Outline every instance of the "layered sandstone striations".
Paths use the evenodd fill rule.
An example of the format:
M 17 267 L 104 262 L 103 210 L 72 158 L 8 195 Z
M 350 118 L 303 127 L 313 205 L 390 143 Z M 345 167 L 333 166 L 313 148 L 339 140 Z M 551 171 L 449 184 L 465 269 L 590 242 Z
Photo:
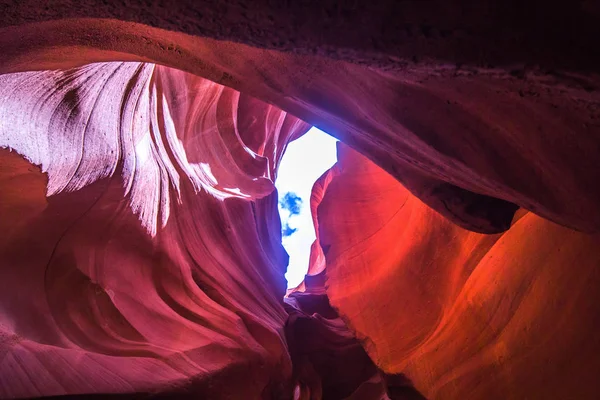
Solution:
M 597 398 L 598 343 L 598 235 L 600 228 L 600 107 L 597 44 L 600 14 L 592 2 L 481 2 L 311 1 L 307 2 L 233 1 L 170 2 L 56 1 L 43 5 L 36 1 L 0 1 L 0 210 L 0 397 L 96 394 L 189 396 L 209 398 L 324 399 L 421 398 L 410 382 L 428 398 Z M 286 255 L 282 247 L 273 182 L 287 143 L 305 133 L 310 123 L 341 139 L 340 162 L 316 183 L 311 203 L 318 233 L 306 282 L 284 302 Z
M 379 167 L 346 146 L 338 144 L 338 163 L 315 184 L 313 198 L 312 209 L 317 211 L 319 226 L 319 243 L 312 246 L 324 250 L 326 268 L 319 275 L 326 275 L 326 292 L 332 304 L 355 331 L 376 364 L 388 373 L 405 373 L 427 398 L 517 399 L 522 398 L 593 398 L 600 388 L 594 373 L 600 366 L 597 352 L 600 348 L 600 341 L 595 333 L 599 322 L 600 236 L 581 233 L 555 224 L 528 212 L 519 211 L 510 229 L 502 234 L 485 235 L 468 231 L 451 223 L 429 208 Z
M 281 245 L 280 225 L 272 183 L 277 162 L 288 140 L 304 133 L 309 125 L 278 109 L 207 80 L 174 70 L 141 63 L 106 63 L 65 71 L 31 72 L 2 76 L 0 137 L 7 148 L 1 150 L 2 225 L 1 260 L 2 348 L 0 398 L 89 393 L 170 392 L 228 398 L 284 396 L 291 391 L 291 364 L 282 330 L 287 317 L 282 302 L 287 257 Z

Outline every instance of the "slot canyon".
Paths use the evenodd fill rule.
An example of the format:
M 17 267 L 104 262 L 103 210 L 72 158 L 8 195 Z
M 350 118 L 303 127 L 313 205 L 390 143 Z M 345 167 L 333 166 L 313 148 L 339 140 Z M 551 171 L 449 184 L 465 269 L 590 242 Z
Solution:
M 236 0 L 0 0 L 0 398 L 159 398 L 315 400 L 482 399 L 600 399 L 600 89 L 600 4 L 593 0 L 558 1 Z M 304 282 L 286 292 L 288 256 L 283 247 L 275 179 L 287 146 L 314 126 L 337 138 L 337 162 L 314 183 L 309 203 L 316 234 Z

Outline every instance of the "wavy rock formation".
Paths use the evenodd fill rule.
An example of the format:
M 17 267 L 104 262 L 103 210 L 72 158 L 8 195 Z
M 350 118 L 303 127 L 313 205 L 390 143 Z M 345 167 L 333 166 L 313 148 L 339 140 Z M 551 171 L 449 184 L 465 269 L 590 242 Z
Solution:
M 399 2 L 390 0 L 281 2 L 240 0 L 160 1 L 3 1 L 0 9 L 0 229 L 0 398 L 97 394 L 235 399 L 403 399 L 426 398 L 597 398 L 598 343 L 598 233 L 600 229 L 600 106 L 597 46 L 600 12 L 592 2 L 480 2 L 475 6 L 461 1 Z M 316 183 L 311 202 L 317 233 L 307 280 L 284 301 L 286 262 L 273 183 L 287 143 L 305 133 L 312 124 L 342 139 L 340 162 Z
M 318 213 L 320 241 L 326 257 L 326 292 L 332 304 L 355 331 L 376 364 L 388 373 L 404 373 L 427 398 L 453 399 L 592 398 L 600 391 L 594 372 L 600 368 L 600 361 L 596 355 L 600 347 L 600 340 L 595 332 L 600 321 L 600 236 L 581 233 L 560 226 L 527 212 L 520 212 L 509 230 L 503 234 L 487 235 L 470 232 L 449 222 L 424 204 L 387 173 L 356 152 L 338 143 L 338 163 L 315 183 L 311 208 Z
M 600 178 L 594 159 L 599 150 L 599 108 L 596 88 L 600 86 L 600 76 L 548 69 L 558 63 L 549 61 L 544 68 L 507 67 L 495 68 L 470 65 L 451 65 L 441 60 L 407 64 L 390 71 L 334 59 L 259 49 L 240 44 L 195 37 L 132 23 L 100 19 L 73 19 L 48 21 L 4 28 L 0 46 L 6 50 L 1 72 L 72 67 L 92 62 L 118 59 L 150 60 L 194 73 L 272 104 L 336 136 L 363 153 L 399 180 L 414 194 L 438 212 L 465 228 L 486 233 L 496 233 L 507 229 L 517 204 L 555 222 L 580 230 L 595 232 L 600 228 L 600 216 L 597 206 L 600 196 L 596 183 Z
M 287 318 L 278 296 L 285 255 L 277 240 L 277 215 L 272 206 L 277 200 L 272 195 L 255 204 L 234 200 L 220 201 L 205 193 L 197 195 L 189 183 L 181 189 L 183 207 L 173 207 L 169 221 L 153 239 L 124 200 L 122 180 L 118 176 L 99 180 L 74 193 L 63 193 L 44 199 L 45 175 L 12 153 L 2 150 L 2 165 L 13 165 L 2 181 L 3 201 L 20 204 L 18 208 L 3 209 L 2 222 L 12 229 L 4 233 L 0 251 L 3 262 L 1 272 L 2 338 L 0 398 L 92 393 L 177 392 L 208 396 L 217 390 L 225 398 L 240 398 L 244 392 L 280 391 L 291 372 L 291 365 L 279 330 Z M 252 293 L 247 291 L 249 277 L 268 290 Z M 28 184 L 11 193 L 16 177 Z M 241 238 L 242 228 L 263 233 Z M 228 221 L 243 221 L 236 230 L 227 229 Z M 241 382 L 238 387 L 228 384 L 233 377 Z
M 290 385 L 291 367 L 282 332 L 286 316 L 282 302 L 286 260 L 271 177 L 288 140 L 304 133 L 310 126 L 280 110 L 215 83 L 176 70 L 140 63 L 105 63 L 69 70 L 2 75 L 0 139 L 15 152 L 2 149 L 2 222 L 5 227 L 1 245 L 2 351 L 0 397 L 26 397 L 43 395 L 188 390 L 197 395 L 219 392 L 223 398 L 240 398 L 246 392 L 278 397 Z M 247 367 L 250 371 L 236 387 L 227 383 Z M 42 169 L 35 168 L 17 155 L 17 151 Z M 257 199 L 252 203 L 237 198 Z
M 64 71 L 23 72 L 0 76 L 0 144 L 18 152 L 48 173 L 48 195 L 76 191 L 97 180 L 115 175 L 117 170 L 123 182 L 124 195 L 130 195 L 131 207 L 152 235 L 167 222 L 172 201 L 180 201 L 182 179 L 188 179 L 196 192 L 204 190 L 221 199 L 233 197 L 260 198 L 272 193 L 276 167 L 288 141 L 305 132 L 309 125 L 274 107 L 213 82 L 176 70 L 143 63 L 100 63 Z

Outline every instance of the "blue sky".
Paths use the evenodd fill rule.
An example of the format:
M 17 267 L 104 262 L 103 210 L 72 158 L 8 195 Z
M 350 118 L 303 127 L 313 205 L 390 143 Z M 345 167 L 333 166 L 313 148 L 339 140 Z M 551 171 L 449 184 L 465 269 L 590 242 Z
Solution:
M 336 162 L 336 139 L 313 127 L 303 136 L 299 139 L 290 143 L 279 166 L 276 186 L 278 190 L 280 203 L 279 208 L 284 233 L 283 244 L 290 257 L 290 262 L 286 275 L 289 289 L 301 283 L 307 271 L 310 253 L 310 247 L 315 239 L 315 234 L 310 211 L 310 195 L 313 184 L 320 176 Z M 293 212 L 290 212 L 290 206 L 282 207 L 287 204 L 292 206 Z M 302 202 L 296 201 L 295 196 L 300 198 Z M 287 201 L 283 201 L 287 193 Z

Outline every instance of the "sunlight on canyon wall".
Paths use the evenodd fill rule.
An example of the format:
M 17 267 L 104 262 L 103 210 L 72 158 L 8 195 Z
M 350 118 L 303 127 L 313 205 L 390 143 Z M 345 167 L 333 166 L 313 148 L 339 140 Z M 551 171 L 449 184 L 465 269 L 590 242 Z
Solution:
M 598 398 L 600 299 L 600 186 L 600 80 L 596 52 L 600 12 L 587 2 L 497 4 L 485 0 L 470 8 L 457 1 L 407 2 L 312 2 L 186 1 L 166 3 L 58 0 L 48 7 L 28 0 L 3 3 L 0 24 L 0 398 L 97 395 L 181 398 L 295 400 Z M 316 181 L 308 201 L 315 232 L 304 281 L 286 295 L 288 256 L 283 246 L 275 182 L 287 145 L 305 134 L 312 125 L 337 137 L 338 161 Z

